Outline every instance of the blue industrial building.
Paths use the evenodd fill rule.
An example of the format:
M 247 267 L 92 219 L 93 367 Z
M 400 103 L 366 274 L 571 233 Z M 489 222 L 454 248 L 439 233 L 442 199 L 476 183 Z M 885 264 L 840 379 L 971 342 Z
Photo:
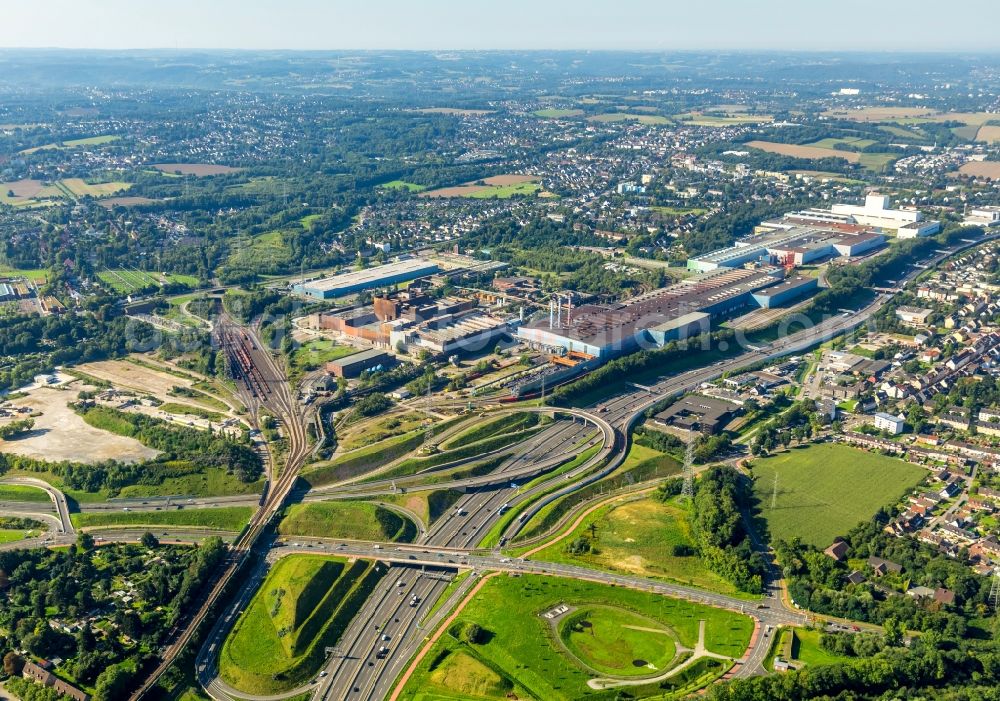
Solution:
M 415 258 L 323 278 L 299 283 L 292 286 L 294 292 L 318 299 L 331 299 L 371 289 L 395 285 L 439 272 L 440 268 L 437 264 Z

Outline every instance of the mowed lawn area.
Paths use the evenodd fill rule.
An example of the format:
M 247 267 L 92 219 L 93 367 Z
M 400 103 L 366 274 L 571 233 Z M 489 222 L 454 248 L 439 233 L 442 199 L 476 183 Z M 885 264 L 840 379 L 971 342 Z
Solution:
M 397 512 L 379 505 L 366 502 L 339 500 L 338 501 L 301 503 L 290 506 L 278 529 L 281 535 L 341 538 L 375 541 L 392 540 L 411 541 L 416 535 L 416 526 Z
M 341 558 L 305 555 L 286 556 L 275 564 L 226 639 L 219 657 L 219 675 L 238 690 L 253 694 L 271 694 L 289 690 L 306 683 L 315 675 L 327 657 L 326 648 L 335 645 L 353 616 L 382 576 L 373 563 L 358 560 L 350 561 Z
M 631 670 L 638 656 L 649 655 L 645 661 L 654 664 L 668 660 L 675 641 L 692 649 L 698 638 L 699 621 L 704 620 L 706 649 L 730 657 L 740 657 L 748 644 L 753 625 L 749 616 L 646 592 L 569 579 L 536 575 L 513 577 L 501 575 L 490 579 L 423 659 L 399 699 L 419 701 L 483 698 L 491 699 L 528 698 L 562 701 L 589 698 L 594 692 L 586 684 L 595 674 L 583 664 L 604 669 Z M 566 630 L 572 652 L 559 641 L 561 620 L 551 621 L 540 615 L 563 603 L 579 610 L 587 623 L 612 626 L 601 634 L 610 644 L 605 648 L 594 648 L 593 641 Z M 654 691 L 661 697 L 665 692 L 654 685 L 628 688 L 635 698 L 644 698 Z M 475 642 L 464 642 L 462 632 L 472 622 L 484 630 Z M 615 621 L 634 627 L 621 632 L 608 622 Z M 598 698 L 616 698 L 614 692 Z M 639 632 L 650 637 L 639 640 Z M 657 671 L 646 668 L 651 676 Z
M 767 522 L 772 541 L 789 540 L 797 536 L 805 542 L 825 549 L 838 536 L 844 534 L 858 523 L 872 518 L 879 508 L 892 504 L 928 475 L 925 469 L 898 459 L 831 443 L 797 448 L 766 458 L 753 460 L 754 487 L 762 514 Z M 771 505 L 775 473 L 778 477 L 777 495 L 773 509 Z
M 170 511 L 127 511 L 89 512 L 71 514 L 72 523 L 78 528 L 165 526 L 174 526 L 238 532 L 245 526 L 253 512 L 253 507 L 235 507 L 205 508 L 187 508 Z
M 675 500 L 667 503 L 660 502 L 656 497 L 651 496 L 635 501 L 619 501 L 595 511 L 568 537 L 534 555 L 533 559 L 584 565 L 627 574 L 666 580 L 707 589 L 730 595 L 739 595 L 731 584 L 709 570 L 697 555 L 675 556 L 672 549 L 680 544 L 695 549 L 686 507 Z M 578 538 L 591 539 L 597 551 L 583 554 L 571 554 L 566 547 Z

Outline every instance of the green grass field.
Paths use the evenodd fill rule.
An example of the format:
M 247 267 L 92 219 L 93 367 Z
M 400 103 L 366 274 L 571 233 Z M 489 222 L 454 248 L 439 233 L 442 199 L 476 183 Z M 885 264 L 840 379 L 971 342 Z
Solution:
M 42 150 L 65 149 L 88 146 L 96 146 L 114 142 L 122 137 L 115 135 L 104 135 L 64 141 L 59 143 L 48 144 L 41 146 L 27 149 L 20 152 L 25 155 L 29 155 Z
M 378 187 L 389 190 L 404 189 L 414 193 L 423 191 L 427 189 L 426 186 L 408 182 L 401 180 L 395 180 L 383 184 Z
M 872 172 L 880 172 L 890 163 L 900 158 L 900 154 L 886 153 L 861 153 L 859 162 L 861 166 Z
M 47 281 L 49 274 L 48 269 L 24 269 L 14 268 L 0 263 L 0 276 L 9 277 L 22 277 L 36 282 L 42 284 Z M 4 196 L 4 192 L 0 191 L 0 197 Z
M 22 485 L 0 484 L 0 501 L 11 501 L 41 503 L 51 503 L 48 493 L 39 488 Z
M 71 514 L 72 522 L 77 528 L 155 526 L 179 526 L 238 532 L 245 526 L 253 512 L 253 507 L 222 507 L 218 508 L 190 508 L 171 511 L 141 511 L 85 512 Z
M 384 567 L 360 560 L 352 562 L 333 557 L 295 555 L 283 558 L 275 564 L 225 641 L 219 657 L 219 670 L 222 678 L 237 689 L 254 694 L 271 694 L 289 690 L 307 682 L 318 670 L 327 656 L 325 649 L 337 642 L 359 606 L 376 584 Z
M 753 625 L 751 619 L 737 613 L 639 591 L 555 577 L 529 575 L 518 577 L 499 576 L 491 579 L 461 613 L 451 631 L 474 622 L 486 631 L 481 643 L 468 644 L 449 634 L 443 636 L 420 664 L 399 698 L 412 701 L 477 698 L 479 689 L 486 685 L 491 692 L 482 698 L 504 698 L 503 694 L 514 693 L 517 697 L 562 701 L 584 698 L 594 693 L 585 683 L 595 676 L 555 640 L 557 633 L 541 614 L 562 603 L 590 610 L 603 607 L 622 612 L 618 620 L 646 620 L 644 627 L 670 629 L 681 644 L 692 648 L 697 640 L 699 621 L 706 620 L 706 647 L 713 652 L 735 657 L 740 656 L 748 644 Z M 601 636 L 616 648 L 582 647 L 584 640 L 574 640 L 577 652 L 591 664 L 607 665 L 609 669 L 629 669 L 640 653 L 652 657 L 657 645 L 669 645 L 662 632 L 648 632 L 649 641 L 610 629 Z M 658 688 L 654 685 L 628 688 L 640 699 Z M 607 622 L 610 616 L 601 613 L 598 621 Z M 462 654 L 480 664 L 470 666 Z M 461 673 L 446 673 L 452 669 L 466 670 Z M 599 698 L 614 699 L 614 693 Z M 483 672 L 489 669 L 497 678 Z
M 302 479 L 314 487 L 350 478 L 372 471 L 408 453 L 421 445 L 425 434 L 421 429 L 409 433 L 393 437 L 344 454 L 327 463 L 321 463 L 302 475 Z
M 570 109 L 548 108 L 549 109 L 536 110 L 533 114 L 539 117 L 553 119 L 576 117 L 582 116 L 585 112 L 580 109 Z
M 836 536 L 844 534 L 859 522 L 870 519 L 880 507 L 892 504 L 928 475 L 925 469 L 898 459 L 867 452 L 838 444 L 819 444 L 795 449 L 771 457 L 753 460 L 754 490 L 760 502 L 762 516 L 766 519 L 772 540 L 800 537 L 805 542 L 823 548 L 827 547 Z M 771 508 L 775 473 L 779 476 L 775 508 Z
M 772 115 L 724 114 L 726 115 L 716 114 L 688 113 L 687 114 L 677 115 L 674 117 L 683 124 L 689 125 L 709 127 L 722 127 L 746 124 L 763 123 L 773 121 Z
M 263 479 L 253 483 L 245 483 L 222 468 L 205 468 L 194 473 L 164 479 L 161 483 L 154 485 L 135 484 L 122 488 L 118 496 L 125 498 L 171 495 L 182 495 L 186 497 L 209 497 L 218 496 L 260 494 L 263 488 Z
M 97 273 L 97 277 L 106 285 L 118 293 L 124 295 L 129 295 L 143 288 L 161 285 L 164 279 L 168 282 L 176 282 L 193 287 L 197 285 L 198 281 L 196 277 L 188 275 L 174 274 L 161 275 L 156 273 L 132 269 L 121 269 L 108 269 Z
M 871 139 L 852 137 L 829 137 L 806 145 L 823 148 L 834 149 L 839 145 L 848 145 L 856 148 L 860 150 L 877 142 Z
M 415 527 L 410 520 L 391 510 L 372 503 L 357 501 L 336 500 L 336 501 L 302 503 L 291 506 L 279 526 L 278 531 L 281 535 L 341 538 L 374 541 L 411 540 L 415 533 Z
M 39 531 L 31 530 L 27 531 L 22 529 L 6 529 L 0 528 L 0 545 L 19 541 L 26 538 L 35 537 L 39 535 Z
M 503 433 L 515 432 L 537 423 L 537 415 L 527 412 L 518 412 L 503 416 L 490 418 L 477 423 L 466 430 L 445 441 L 438 446 L 442 449 L 447 450 L 460 447 Z
M 367 421 L 354 423 L 342 428 L 338 433 L 339 449 L 346 451 L 352 451 L 397 436 L 413 431 L 424 426 L 429 419 L 426 415 L 415 412 L 394 412 L 387 415 L 379 416 Z
M 709 570 L 696 555 L 680 557 L 673 555 L 673 546 L 684 545 L 694 548 L 695 544 L 684 506 L 674 502 L 662 503 L 652 496 L 634 501 L 606 506 L 594 512 L 567 538 L 535 554 L 534 559 L 583 565 L 626 574 L 673 581 L 730 595 L 738 595 L 737 590 L 731 584 Z M 567 552 L 566 545 L 579 537 L 592 538 L 596 552 L 576 555 Z
M 340 345 L 330 340 L 322 339 L 307 341 L 293 351 L 289 359 L 293 374 L 315 370 L 321 367 L 326 363 L 358 352 L 357 348 L 347 345 Z
M 670 119 L 657 115 L 635 114 L 623 112 L 617 112 L 613 113 L 602 113 L 588 118 L 592 121 L 605 122 L 637 121 L 642 124 L 649 125 L 669 125 L 673 123 Z
M 674 657 L 676 646 L 668 628 L 653 620 L 621 608 L 602 606 L 585 606 L 563 617 L 558 626 L 560 637 L 574 656 L 585 664 L 601 674 L 616 676 L 647 676 L 654 672 L 666 669 Z
M 224 418 L 222 414 L 200 407 L 187 404 L 168 402 L 157 407 L 158 410 L 177 415 L 191 415 L 216 422 L 220 421 Z
M 516 196 L 530 196 L 541 190 L 541 185 L 533 182 L 525 182 L 509 185 L 499 185 L 486 187 L 475 191 L 466 196 L 476 199 L 507 199 Z
M 681 216 L 689 214 L 697 216 L 705 213 L 707 210 L 703 208 L 695 207 L 684 207 L 662 206 L 653 206 L 648 209 L 665 216 Z

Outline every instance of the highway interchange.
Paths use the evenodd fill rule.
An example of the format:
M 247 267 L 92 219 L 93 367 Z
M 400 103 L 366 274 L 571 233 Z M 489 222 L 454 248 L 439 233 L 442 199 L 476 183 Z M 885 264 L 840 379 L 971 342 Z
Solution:
M 807 622 L 804 613 L 787 608 L 773 580 L 762 608 L 744 601 L 688 587 L 573 566 L 504 557 L 500 549 L 485 551 L 477 547 L 504 508 L 526 505 L 522 518 L 513 519 L 503 534 L 508 540 L 548 502 L 611 473 L 625 459 L 630 429 L 649 406 L 721 376 L 764 361 L 800 352 L 863 325 L 891 299 L 892 292 L 880 293 L 865 307 L 851 314 L 841 314 L 762 346 L 743 348 L 722 361 L 667 377 L 650 386 L 635 385 L 584 410 L 527 409 L 552 414 L 555 420 L 515 448 L 491 474 L 433 483 L 432 487 L 421 487 L 421 479 L 381 480 L 332 487 L 303 494 L 294 491 L 297 474 L 307 455 L 306 412 L 292 397 L 281 369 L 256 341 L 252 328 L 244 330 L 229 320 L 230 333 L 243 333 L 252 346 L 250 361 L 260 370 L 268 390 L 243 397 L 250 408 L 267 407 L 290 435 L 291 447 L 283 465 L 269 465 L 270 490 L 263 500 L 256 497 L 226 497 L 184 500 L 183 508 L 206 508 L 217 505 L 262 504 L 233 547 L 233 553 L 208 600 L 164 653 L 162 666 L 133 698 L 140 698 L 188 642 L 223 590 L 222 583 L 246 565 L 239 588 L 204 639 L 196 663 L 199 681 L 215 699 L 254 699 L 285 698 L 310 690 L 317 699 L 388 699 L 394 683 L 430 632 L 484 572 L 535 573 L 627 586 L 742 611 L 766 627 Z M 259 586 L 269 563 L 295 552 L 319 552 L 377 560 L 387 573 L 355 617 L 313 684 L 273 697 L 253 697 L 230 688 L 217 677 L 216 659 L 226 635 Z M 421 524 L 418 540 L 411 545 L 306 539 L 275 539 L 265 531 L 268 521 L 290 498 L 310 500 L 393 494 L 399 487 L 396 481 L 410 489 L 453 487 L 467 492 L 429 528 Z M 75 535 L 66 498 L 42 482 L 53 502 L 55 515 L 41 513 L 53 527 L 43 539 L 7 544 L 12 547 L 73 542 Z M 524 490 L 515 484 L 553 470 L 594 445 L 602 446 L 596 455 L 568 473 L 536 480 L 536 486 Z M 758 634 L 735 674 L 759 674 L 770 640 Z M 196 529 L 156 529 L 163 540 L 196 541 L 207 534 Z M 462 568 L 474 571 L 433 614 L 429 615 L 455 573 Z M 103 529 L 99 535 L 108 540 L 138 540 L 142 529 Z M 135 510 L 173 508 L 180 505 L 155 499 L 129 503 Z M 940 259 L 989 238 L 942 250 L 923 267 L 935 265 Z M 39 505 L 5 503 L 0 510 L 38 514 Z M 121 503 L 84 505 L 88 509 L 122 509 Z M 913 278 L 922 268 L 914 267 L 898 284 Z M 499 411 L 525 410 L 504 405 Z M 259 564 L 248 565 L 255 553 Z M 553 536 L 561 524 L 543 536 Z

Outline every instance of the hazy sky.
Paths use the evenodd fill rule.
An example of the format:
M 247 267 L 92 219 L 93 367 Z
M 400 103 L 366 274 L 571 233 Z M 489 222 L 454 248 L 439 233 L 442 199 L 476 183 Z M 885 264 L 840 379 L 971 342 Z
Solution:
M 948 3 L 920 0 L 3 0 L 0 34 L 1 47 L 134 48 L 361 49 L 672 49 L 941 50 L 1000 51 L 1000 0 L 966 0 Z

